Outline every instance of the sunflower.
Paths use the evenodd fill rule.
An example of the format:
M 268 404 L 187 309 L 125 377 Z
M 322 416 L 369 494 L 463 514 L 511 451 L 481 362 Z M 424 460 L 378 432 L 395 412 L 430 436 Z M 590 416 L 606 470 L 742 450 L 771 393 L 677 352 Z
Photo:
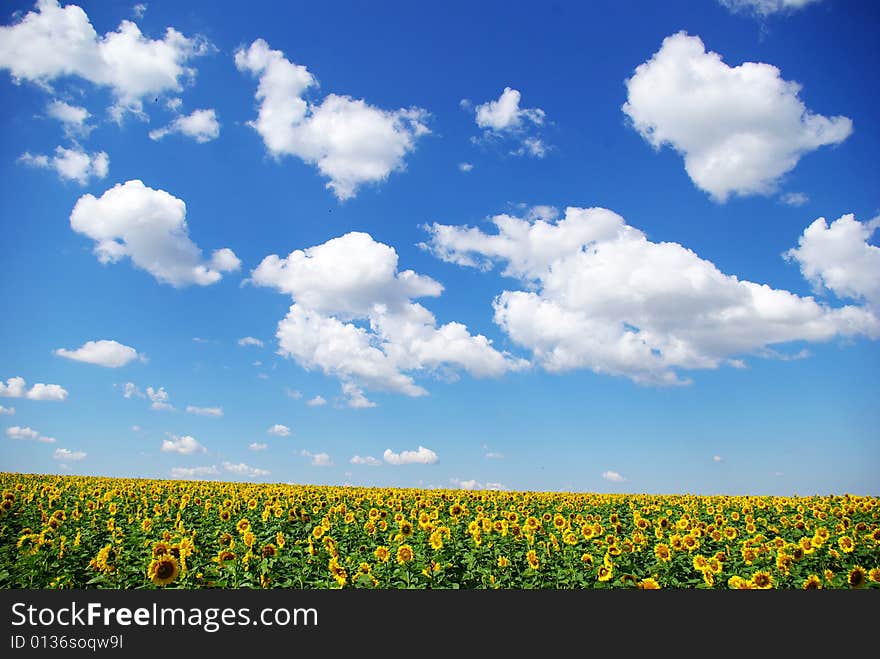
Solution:
M 850 570 L 847 581 L 851 588 L 861 588 L 867 581 L 868 573 L 863 567 L 856 565 Z
M 221 565 L 228 561 L 234 561 L 236 557 L 234 553 L 228 550 L 221 550 L 218 554 L 215 560 Z
M 505 557 L 503 556 L 499 556 L 497 560 L 497 566 L 502 569 L 506 568 L 509 564 L 509 560 Z
M 750 582 L 737 575 L 735 575 L 730 577 L 728 581 L 728 587 L 731 589 L 751 589 Z
M 164 555 L 152 560 L 148 568 L 148 578 L 155 584 L 159 586 L 164 586 L 169 584 L 175 580 L 179 575 L 180 571 L 177 560 L 172 555 Z
M 874 582 L 880 582 L 880 568 L 874 568 L 869 571 L 868 575 L 870 580 Z
M 320 524 L 313 527 L 312 532 L 312 536 L 316 539 L 320 539 L 324 535 L 325 531 L 324 527 Z
M 540 567 L 540 563 L 539 563 L 536 552 L 533 550 L 529 550 L 526 557 L 529 565 L 531 569 L 536 570 Z
M 228 522 L 230 520 L 231 514 L 229 510 L 227 509 L 221 509 L 219 515 L 220 519 L 224 522 Z
M 692 562 L 694 569 L 700 572 L 704 572 L 708 570 L 708 563 L 705 557 L 699 554 L 694 557 Z
M 625 587 L 636 587 L 638 584 L 638 580 L 636 576 L 632 574 L 623 574 L 620 578 L 621 584 Z
M 219 539 L 219 543 L 222 547 L 233 548 L 235 544 L 235 539 L 229 532 L 225 532 L 220 535 Z
M 411 546 L 407 544 L 402 544 L 397 550 L 396 555 L 396 559 L 399 564 L 403 564 L 413 560 L 414 556 L 413 550 Z
M 152 553 L 153 558 L 157 558 L 163 555 L 169 554 L 171 547 L 166 541 L 160 541 L 153 544 Z
M 657 559 L 668 563 L 671 559 L 671 552 L 669 547 L 665 544 L 660 543 L 654 547 L 654 553 Z
M 841 536 L 838 540 L 838 545 L 843 553 L 851 553 L 854 551 L 855 547 L 854 543 L 851 537 L 847 536 Z
M 638 588 L 646 590 L 657 590 L 662 588 L 657 581 L 653 578 L 647 578 L 642 580 L 638 584 Z
M 612 578 L 613 574 L 613 568 L 604 564 L 599 567 L 597 575 L 600 582 L 607 582 Z
M 763 571 L 759 571 L 753 574 L 751 581 L 755 588 L 760 589 L 769 589 L 773 588 L 773 579 L 769 572 Z
M 821 579 L 816 575 L 812 574 L 807 577 L 802 586 L 802 589 L 805 590 L 822 589 L 822 584 Z
M 443 545 L 443 536 L 442 532 L 438 529 L 431 533 L 429 539 L 429 543 L 432 549 L 436 551 L 442 549 Z
M 261 549 L 261 554 L 263 558 L 268 558 L 276 556 L 277 552 L 277 549 L 275 545 L 270 543 L 266 545 Z
M 250 523 L 247 518 L 243 518 L 236 524 L 236 528 L 239 533 L 244 533 L 250 529 Z

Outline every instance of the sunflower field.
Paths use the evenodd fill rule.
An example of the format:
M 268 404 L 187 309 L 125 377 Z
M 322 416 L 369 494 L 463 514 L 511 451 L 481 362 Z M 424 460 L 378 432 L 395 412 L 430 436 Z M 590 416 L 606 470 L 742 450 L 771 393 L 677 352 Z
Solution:
M 880 588 L 880 498 L 855 496 L 769 497 L 625 495 L 370 488 L 122 479 L 1 473 L 0 478 L 0 588 L 264 588 L 501 589 L 670 588 L 765 589 Z

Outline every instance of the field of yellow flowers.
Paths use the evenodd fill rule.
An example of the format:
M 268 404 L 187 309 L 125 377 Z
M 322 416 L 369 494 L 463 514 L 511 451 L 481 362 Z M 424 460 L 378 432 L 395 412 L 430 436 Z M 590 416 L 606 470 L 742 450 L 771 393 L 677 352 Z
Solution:
M 394 489 L 121 479 L 1 473 L 0 478 L 0 588 L 465 588 L 469 589 L 696 588 L 788 589 L 880 587 L 880 498 L 848 496 L 793 498 L 761 497 L 625 495 Z

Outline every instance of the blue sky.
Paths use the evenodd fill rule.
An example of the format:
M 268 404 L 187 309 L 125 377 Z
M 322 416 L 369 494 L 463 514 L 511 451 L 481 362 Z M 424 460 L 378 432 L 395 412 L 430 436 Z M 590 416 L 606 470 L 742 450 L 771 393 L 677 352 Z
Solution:
M 5 3 L 0 32 L 0 263 L 0 300 L 0 469 L 11 471 L 338 484 L 622 492 L 769 494 L 879 493 L 880 250 L 877 246 L 880 135 L 871 89 L 880 65 L 874 3 L 766 0 L 651 3 L 444 3 L 442 9 L 401 3 L 267 3 L 60 3 Z

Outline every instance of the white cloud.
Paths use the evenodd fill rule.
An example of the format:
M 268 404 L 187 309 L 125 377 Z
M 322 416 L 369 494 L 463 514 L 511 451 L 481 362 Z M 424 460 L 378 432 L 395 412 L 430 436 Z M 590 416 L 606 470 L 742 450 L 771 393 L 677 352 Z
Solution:
M 490 482 L 482 483 L 475 480 L 476 479 L 463 480 L 456 478 L 451 478 L 450 481 L 456 488 L 466 490 L 483 490 L 502 491 L 507 489 L 503 484 L 495 482 Z
M 136 24 L 127 20 L 122 21 L 116 31 L 99 37 L 85 12 L 76 5 L 59 6 L 58 0 L 38 0 L 36 8 L 14 24 L 0 27 L 0 68 L 9 70 L 15 82 L 26 80 L 47 88 L 56 79 L 71 76 L 82 78 L 96 85 L 110 88 L 115 98 L 113 112 L 118 120 L 127 111 L 142 113 L 142 98 L 182 90 L 182 84 L 195 78 L 195 69 L 186 66 L 189 60 L 210 51 L 208 44 L 199 37 L 189 38 L 169 26 L 163 38 L 156 40 L 144 36 Z
M 781 195 L 780 200 L 783 204 L 794 207 L 799 207 L 804 205 L 809 202 L 809 197 L 807 194 L 799 192 L 792 192 Z
M 562 219 L 551 221 L 501 215 L 491 218 L 498 232 L 489 234 L 477 228 L 436 225 L 428 227 L 431 237 L 428 247 L 441 259 L 466 266 L 488 268 L 494 263 L 504 263 L 503 275 L 519 279 L 525 290 L 504 290 L 494 301 L 495 321 L 515 343 L 531 351 L 535 362 L 553 373 L 585 368 L 600 374 L 621 375 L 644 384 L 687 384 L 678 374 L 679 369 L 715 369 L 737 355 L 772 356 L 772 346 L 798 341 L 823 342 L 839 337 L 865 336 L 880 339 L 880 320 L 870 309 L 856 305 L 832 308 L 815 300 L 722 273 L 716 266 L 678 243 L 652 241 L 609 209 L 569 207 Z
M 147 10 L 148 6 L 146 3 L 136 3 L 132 8 L 132 14 L 137 18 L 142 18 L 145 14 Z
M 627 481 L 622 475 L 614 471 L 609 471 L 602 472 L 602 478 L 610 482 L 619 483 Z
M 200 144 L 219 138 L 220 126 L 214 109 L 197 109 L 189 115 L 179 116 L 166 126 L 149 132 L 150 139 L 157 141 L 170 134 L 177 133 L 193 139 Z
M 476 106 L 475 111 L 475 119 L 477 126 L 483 129 L 482 140 L 486 141 L 501 138 L 515 139 L 519 146 L 509 152 L 513 155 L 529 155 L 540 158 L 544 157 L 549 147 L 534 132 L 544 124 L 545 112 L 539 108 L 520 108 L 521 92 L 506 86 L 499 98 Z M 470 105 L 462 103 L 463 109 L 470 109 Z
M 139 180 L 131 180 L 107 190 L 99 199 L 88 193 L 77 201 L 70 216 L 71 229 L 96 241 L 94 252 L 101 263 L 115 263 L 128 255 L 136 267 L 147 271 L 159 281 L 177 287 L 195 284 L 206 286 L 218 282 L 222 277 L 222 273 L 237 270 L 241 263 L 229 248 L 216 250 L 210 260 L 204 260 L 201 249 L 190 239 L 186 218 L 186 204 L 164 190 L 155 190 L 146 186 Z
M 62 180 L 72 180 L 84 186 L 93 178 L 102 179 L 107 176 L 109 169 L 109 158 L 106 152 L 95 152 L 90 154 L 76 147 L 69 149 L 57 146 L 54 157 L 40 154 L 34 155 L 28 152 L 24 153 L 19 159 L 22 163 L 34 167 L 54 170 Z
M 138 433 L 136 432 L 141 432 L 142 430 L 141 426 L 137 425 L 130 426 L 132 431 Z
M 258 452 L 266 450 L 268 447 L 267 443 L 253 442 L 248 447 L 251 451 Z
M 68 397 L 68 392 L 62 387 L 56 384 L 50 384 L 36 383 L 28 390 L 24 379 L 20 377 L 14 377 L 7 379 L 5 384 L 0 379 L 0 397 L 21 398 L 26 398 L 32 400 L 57 401 L 63 401 Z
M 196 453 L 204 453 L 208 450 L 192 436 L 181 436 L 169 435 L 169 439 L 163 440 L 161 450 L 163 452 L 170 452 L 188 455 Z
M 69 104 L 63 101 L 57 99 L 52 101 L 47 105 L 46 112 L 48 116 L 62 123 L 65 133 L 69 137 L 87 135 L 92 128 L 86 122 L 92 116 L 85 108 Z
M 202 416 L 221 417 L 223 416 L 223 411 L 222 407 L 201 407 L 190 405 L 188 405 L 185 410 L 189 413 Z
M 778 68 L 769 64 L 748 62 L 730 68 L 718 53 L 706 51 L 700 38 L 680 32 L 665 39 L 660 50 L 647 61 L 637 67 L 633 76 L 627 80 L 628 98 L 622 109 L 631 119 L 636 130 L 656 149 L 668 144 L 684 157 L 685 169 L 696 186 L 709 193 L 716 201 L 723 202 L 731 195 L 769 194 L 775 191 L 780 177 L 793 169 L 803 155 L 824 145 L 839 144 L 852 133 L 852 121 L 844 116 L 827 117 L 812 113 L 799 98 L 800 85 L 783 79 Z
M 316 407 L 326 405 L 327 401 L 322 396 L 318 395 L 306 402 L 308 406 Z
M 363 456 L 355 455 L 349 460 L 350 464 L 373 466 L 379 466 L 383 463 L 376 458 L 372 456 Z
M 147 396 L 151 401 L 151 409 L 156 410 L 165 410 L 169 411 L 174 409 L 173 405 L 170 404 L 168 395 L 163 386 L 156 390 L 152 387 L 148 387 L 146 391 Z
M 483 335 L 471 335 L 462 323 L 452 322 L 438 327 L 434 315 L 412 298 L 440 296 L 443 287 L 435 280 L 408 270 L 399 273 L 397 251 L 364 233 L 353 232 L 305 250 L 296 250 L 283 259 L 273 255 L 266 257 L 252 273 L 250 283 L 274 287 L 296 300 L 278 326 L 279 354 L 291 357 L 307 370 L 318 369 L 341 380 L 351 407 L 368 407 L 373 405 L 364 395 L 363 388 L 396 392 L 411 396 L 425 395 L 427 391 L 413 381 L 411 373 L 449 371 L 458 367 L 477 377 L 497 376 L 524 365 L 495 350 Z
M 129 399 L 133 397 L 144 398 L 145 394 L 132 382 L 128 382 L 123 385 L 123 394 L 125 398 Z
M 72 360 L 113 368 L 122 367 L 142 356 L 134 348 L 122 344 L 114 340 L 100 340 L 96 341 L 89 341 L 76 350 L 69 350 L 61 348 L 55 350 L 54 354 Z
M 258 118 L 249 124 L 260 134 L 269 153 L 278 158 L 285 155 L 293 155 L 314 166 L 330 181 L 326 184 L 341 201 L 354 196 L 361 184 L 383 182 L 391 172 L 403 169 L 405 156 L 414 149 L 418 138 L 429 132 L 426 125 L 427 113 L 419 107 L 387 111 L 352 97 L 329 94 L 319 103 L 310 103 L 304 97 L 308 89 L 317 86 L 317 81 L 307 68 L 287 60 L 283 52 L 271 49 L 266 41 L 257 38 L 247 49 L 239 49 L 235 54 L 235 63 L 238 69 L 258 77 L 260 82 L 255 96 L 259 103 Z
M 12 426 L 6 429 L 6 435 L 10 438 L 14 439 L 35 441 L 43 443 L 55 443 L 56 439 L 51 437 L 43 436 L 37 431 L 29 427 Z
M 393 465 L 418 464 L 434 464 L 439 460 L 438 455 L 433 451 L 420 445 L 416 451 L 405 450 L 400 453 L 395 453 L 390 449 L 386 449 L 383 454 L 383 458 L 386 463 Z
M 300 391 L 296 390 L 286 387 L 285 390 L 285 395 L 291 399 L 298 400 L 302 399 L 303 395 Z
M 328 467 L 333 466 L 332 460 L 328 454 L 323 452 L 315 454 L 303 449 L 300 453 L 303 457 L 307 457 L 311 459 L 311 465 L 319 467 Z
M 71 451 L 65 448 L 57 448 L 53 454 L 53 459 L 66 462 L 70 462 L 81 461 L 87 457 L 87 453 L 80 451 Z
M 221 464 L 225 470 L 232 473 L 250 478 L 260 477 L 269 475 L 271 473 L 266 470 L 252 467 L 244 463 L 240 463 L 236 464 L 225 461 Z
M 818 218 L 806 228 L 799 239 L 797 248 L 792 248 L 784 254 L 785 258 L 798 263 L 804 277 L 811 282 L 817 291 L 828 289 L 840 298 L 848 298 L 866 302 L 876 310 L 880 310 L 880 248 L 867 242 L 880 225 L 880 216 L 864 223 L 857 221 L 853 214 L 845 214 L 828 225 L 825 218 Z
M 474 167 L 472 163 L 464 162 L 458 164 L 458 169 L 462 172 L 466 173 L 472 171 Z
M 540 125 L 544 122 L 545 112 L 539 108 L 520 108 L 521 93 L 517 90 L 506 86 L 498 100 L 489 101 L 476 107 L 476 123 L 481 128 L 496 131 L 510 131 L 521 127 L 526 123 Z
M 11 416 L 15 414 L 15 408 L 13 407 L 7 407 L 0 405 L 0 415 L 7 415 Z
M 188 467 L 175 467 L 170 470 L 171 476 L 176 479 L 193 479 L 202 478 L 208 476 L 214 476 L 219 475 L 218 467 L 211 465 L 213 466 L 205 466 L 186 468 Z
M 492 459 L 499 460 L 504 458 L 503 453 L 495 451 L 488 451 L 483 455 L 487 459 Z
M 718 455 L 714 455 L 712 458 L 714 462 L 718 463 L 723 462 L 723 458 L 722 457 Z
M 780 13 L 787 13 L 802 9 L 821 0 L 717 0 L 720 4 L 735 13 L 749 13 L 764 18 L 770 15 Z
M 267 429 L 267 433 L 272 435 L 285 437 L 289 436 L 291 432 L 290 428 L 282 424 L 276 424 Z
M 238 340 L 238 346 L 250 346 L 263 347 L 264 343 L 259 339 L 250 336 L 246 336 Z

